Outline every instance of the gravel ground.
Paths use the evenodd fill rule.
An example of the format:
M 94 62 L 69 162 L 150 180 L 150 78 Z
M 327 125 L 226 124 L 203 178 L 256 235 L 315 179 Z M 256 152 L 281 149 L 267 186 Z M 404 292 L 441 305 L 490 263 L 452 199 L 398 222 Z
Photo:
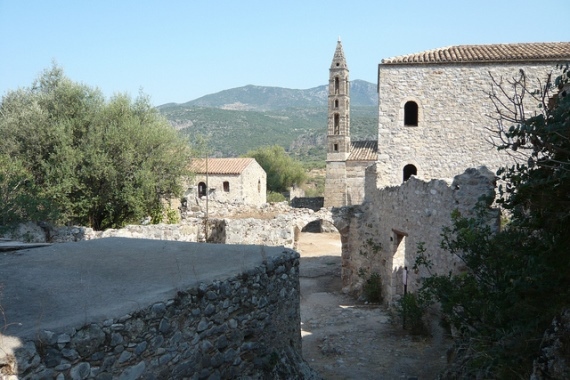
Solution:
M 303 343 L 303 355 L 310 365 L 325 379 L 435 379 L 446 363 L 446 351 L 451 343 L 440 334 L 431 338 L 413 337 L 391 322 L 389 312 L 384 306 L 363 304 L 343 294 L 341 290 L 340 267 L 340 239 L 338 234 L 326 233 L 301 233 L 298 248 L 301 254 L 300 282 L 301 286 L 301 312 Z

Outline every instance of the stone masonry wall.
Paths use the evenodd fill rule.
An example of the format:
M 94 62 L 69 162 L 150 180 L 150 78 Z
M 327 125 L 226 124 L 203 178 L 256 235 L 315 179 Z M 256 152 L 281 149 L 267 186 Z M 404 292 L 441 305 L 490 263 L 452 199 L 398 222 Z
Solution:
M 183 379 L 260 378 L 282 379 L 297 378 L 313 378 L 314 374 L 302 360 L 299 306 L 298 254 L 289 250 L 281 256 L 269 260 L 259 267 L 247 269 L 241 274 L 223 281 L 215 281 L 178 292 L 177 297 L 142 307 L 137 311 L 126 315 L 109 318 L 102 322 L 93 322 L 65 331 L 41 331 L 36 339 L 23 342 L 21 347 L 0 355 L 0 379 L 121 379 Z
M 401 184 L 404 165 L 411 164 L 417 168 L 417 176 L 424 179 L 449 178 L 467 168 L 484 165 L 493 171 L 511 161 L 506 153 L 497 151 L 490 141 L 496 124 L 489 116 L 495 112 L 488 94 L 491 88 L 490 71 L 497 80 L 502 79 L 508 92 L 506 80 L 518 77 L 520 68 L 524 69 L 528 77 L 527 83 L 531 90 L 540 88 L 538 79 L 543 83 L 548 73 L 555 69 L 552 63 L 514 64 L 481 64 L 400 65 L 379 65 L 379 128 L 378 132 L 379 154 L 378 187 Z M 404 104 L 408 101 L 415 101 L 418 106 L 418 126 L 404 126 Z M 537 108 L 538 102 L 527 97 L 526 109 L 530 117 Z
M 442 226 L 451 225 L 451 212 L 456 208 L 464 215 L 469 215 L 481 195 L 494 193 L 495 175 L 483 167 L 478 169 L 469 169 L 451 181 L 439 180 L 424 181 L 413 177 L 400 186 L 389 187 L 370 191 L 368 185 L 366 202 L 353 210 L 347 244 L 350 250 L 343 249 L 343 284 L 345 291 L 359 296 L 365 280 L 374 272 L 379 272 L 383 283 L 383 293 L 386 301 L 390 302 L 397 296 L 403 293 L 402 273 L 404 266 L 408 266 L 408 290 L 413 292 L 420 284 L 421 278 L 428 275 L 424 270 L 415 273 L 411 271 L 417 255 L 417 244 L 422 242 L 434 263 L 434 270 L 441 274 L 460 269 L 460 265 L 451 255 L 440 248 Z M 498 222 L 498 217 L 489 222 Z M 372 166 L 371 173 L 377 169 Z

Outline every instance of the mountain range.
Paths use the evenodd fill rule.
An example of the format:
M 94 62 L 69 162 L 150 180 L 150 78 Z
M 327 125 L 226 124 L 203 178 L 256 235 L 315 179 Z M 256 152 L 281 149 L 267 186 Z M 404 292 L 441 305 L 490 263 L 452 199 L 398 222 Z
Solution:
M 199 136 L 206 140 L 211 156 L 228 157 L 238 156 L 261 146 L 277 144 L 282 146 L 292 154 L 305 161 L 324 161 L 325 151 L 324 145 L 326 137 L 328 84 L 304 90 L 248 85 L 204 96 L 182 104 L 169 103 L 156 107 L 168 119 L 172 126 L 194 140 Z M 376 138 L 377 132 L 377 99 L 376 85 L 362 80 L 355 80 L 350 83 L 351 109 L 351 135 L 353 139 Z

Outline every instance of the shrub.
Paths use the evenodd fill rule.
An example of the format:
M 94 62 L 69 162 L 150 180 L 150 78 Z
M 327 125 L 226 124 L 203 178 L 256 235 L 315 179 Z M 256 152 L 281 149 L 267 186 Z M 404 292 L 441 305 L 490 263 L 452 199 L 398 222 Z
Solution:
M 363 288 L 363 295 L 366 300 L 370 302 L 378 303 L 382 302 L 383 298 L 382 293 L 382 284 L 381 277 L 378 272 L 373 272 L 370 276 L 365 282 Z

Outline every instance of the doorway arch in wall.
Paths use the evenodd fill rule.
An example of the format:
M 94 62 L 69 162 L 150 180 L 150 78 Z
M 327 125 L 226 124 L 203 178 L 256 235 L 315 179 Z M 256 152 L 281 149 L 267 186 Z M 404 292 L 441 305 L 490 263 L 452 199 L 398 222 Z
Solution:
M 404 182 L 408 180 L 412 175 L 417 175 L 417 167 L 412 164 L 408 164 L 404 166 L 403 171 L 403 180 Z
M 198 197 L 203 197 L 207 195 L 207 187 L 205 183 L 204 182 L 200 182 L 198 185 Z

